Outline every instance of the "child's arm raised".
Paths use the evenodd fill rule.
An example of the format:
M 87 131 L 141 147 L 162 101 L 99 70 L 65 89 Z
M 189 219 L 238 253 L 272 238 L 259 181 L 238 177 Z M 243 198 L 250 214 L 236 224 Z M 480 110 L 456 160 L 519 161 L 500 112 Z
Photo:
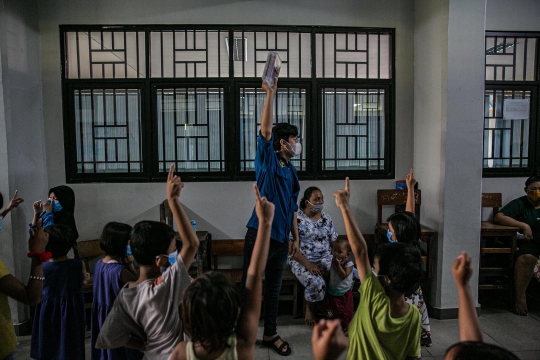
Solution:
M 13 198 L 10 200 L 9 204 L 5 208 L 0 211 L 0 217 L 5 217 L 13 208 L 18 207 L 18 205 L 24 201 L 23 199 L 18 197 L 18 190 L 15 190 L 15 194 Z
M 472 269 L 470 266 L 471 259 L 464 251 L 455 261 L 452 268 L 452 273 L 458 290 L 459 304 L 458 316 L 459 318 L 460 341 L 482 341 L 483 339 L 482 333 L 476 313 L 469 281 L 472 274 Z
M 167 183 L 167 200 L 177 226 L 182 243 L 182 247 L 180 254 L 187 270 L 189 268 L 196 255 L 199 245 L 199 240 L 179 200 L 180 192 L 184 185 L 181 181 L 180 177 L 174 175 L 174 165 L 171 165 L 168 176 Z
M 345 189 L 336 191 L 333 195 L 334 195 L 336 201 L 336 205 L 340 208 L 343 216 L 348 238 L 356 263 L 360 280 L 362 282 L 364 281 L 365 277 L 371 269 L 368 254 L 368 250 L 367 245 L 355 221 L 349 205 L 350 192 L 349 189 L 349 179 L 348 176 L 345 180 Z
M 254 189 L 256 197 L 256 204 L 255 208 L 259 221 L 259 226 L 255 243 L 247 273 L 246 283 L 244 293 L 244 305 L 240 313 L 238 323 L 237 336 L 240 345 L 240 339 L 244 342 L 243 351 L 254 351 L 254 346 L 257 336 L 257 330 L 261 308 L 262 279 L 266 266 L 270 242 L 270 237 L 271 227 L 274 215 L 274 205 L 264 197 L 261 198 L 258 188 L 254 185 Z
M 0 292 L 24 304 L 33 306 L 39 303 L 41 299 L 43 280 L 42 263 L 39 257 L 32 257 L 31 264 L 30 277 L 27 285 L 26 286 L 10 274 L 5 276 L 0 279 Z M 49 234 L 43 231 L 42 226 L 42 222 L 40 219 L 37 224 L 37 228 L 31 230 L 31 233 L 28 246 L 30 252 L 41 253 L 45 251 L 45 248 L 48 242 Z
M 412 212 L 414 215 L 415 211 L 415 200 L 414 187 L 417 182 L 414 176 L 413 169 L 411 168 L 409 173 L 408 173 L 406 177 L 406 181 L 408 193 L 406 204 L 406 211 Z

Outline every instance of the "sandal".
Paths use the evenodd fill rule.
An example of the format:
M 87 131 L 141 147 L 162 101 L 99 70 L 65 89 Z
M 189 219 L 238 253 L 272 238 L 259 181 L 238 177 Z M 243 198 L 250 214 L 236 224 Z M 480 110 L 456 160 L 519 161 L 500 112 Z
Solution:
M 284 356 L 288 356 L 291 354 L 292 350 L 288 342 L 284 341 L 283 342 L 279 347 L 275 344 L 278 340 L 282 340 L 280 336 L 276 335 L 272 340 L 262 340 L 262 345 L 270 348 L 277 352 L 279 355 Z M 286 346 L 287 346 L 287 350 L 284 352 L 281 350 Z

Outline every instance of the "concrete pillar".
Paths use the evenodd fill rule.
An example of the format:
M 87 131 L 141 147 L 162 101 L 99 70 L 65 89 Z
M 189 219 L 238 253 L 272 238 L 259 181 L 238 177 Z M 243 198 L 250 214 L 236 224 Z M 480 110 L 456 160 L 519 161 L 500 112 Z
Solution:
M 422 223 L 435 229 L 438 234 L 435 248 L 436 256 L 429 303 L 434 318 L 457 318 L 458 297 L 451 272 L 452 264 L 461 251 L 465 251 L 472 257 L 474 273 L 471 284 L 476 299 L 477 295 L 481 209 L 484 67 L 485 0 L 460 1 L 456 0 L 416 0 L 415 5 L 415 70 L 414 167 L 416 176 L 422 187 Z

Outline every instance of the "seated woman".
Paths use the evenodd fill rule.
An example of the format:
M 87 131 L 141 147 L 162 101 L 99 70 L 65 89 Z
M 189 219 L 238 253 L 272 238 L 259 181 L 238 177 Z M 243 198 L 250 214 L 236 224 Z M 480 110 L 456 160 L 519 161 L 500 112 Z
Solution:
M 520 315 L 527 315 L 526 290 L 532 275 L 536 263 L 540 254 L 540 177 L 538 174 L 528 178 L 525 183 L 525 189 L 526 195 L 513 200 L 501 209 L 494 217 L 494 221 L 503 225 L 519 227 L 522 231 L 523 235 L 523 239 L 518 239 L 514 275 L 515 289 L 516 293 L 515 306 L 516 313 Z
M 298 229 L 300 240 L 300 251 L 291 257 L 290 263 L 292 272 L 302 284 L 305 288 L 304 296 L 306 304 L 305 322 L 312 327 L 316 323 L 314 308 L 315 303 L 324 300 L 326 289 L 326 284 L 322 274 L 329 271 L 332 263 L 332 256 L 330 243 L 337 239 L 337 233 L 334 227 L 330 215 L 323 211 L 324 199 L 321 190 L 315 187 L 310 187 L 305 190 L 304 195 L 301 199 L 297 216 L 298 220 Z

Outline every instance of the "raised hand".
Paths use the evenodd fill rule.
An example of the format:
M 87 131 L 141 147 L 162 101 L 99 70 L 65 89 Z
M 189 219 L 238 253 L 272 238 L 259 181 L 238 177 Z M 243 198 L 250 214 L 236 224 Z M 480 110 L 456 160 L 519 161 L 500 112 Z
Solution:
M 23 199 L 18 197 L 18 190 L 16 190 L 15 193 L 14 197 L 11 199 L 8 205 L 8 209 L 11 210 L 16 207 L 21 203 L 25 201 Z
M 43 210 L 47 212 L 51 212 L 52 210 L 52 203 L 53 201 L 50 197 L 43 205 Z
M 261 86 L 262 90 L 266 92 L 268 94 L 275 94 L 277 91 L 277 85 L 278 79 L 276 78 L 274 82 L 274 85 L 271 87 L 263 81 Z
M 30 252 L 36 252 L 41 253 L 44 251 L 49 240 L 49 234 L 43 231 L 42 224 L 43 220 L 39 219 L 35 228 L 32 228 L 30 232 L 30 237 L 28 245 Z
M 176 175 L 174 175 L 174 165 L 171 165 L 170 168 L 167 179 L 167 198 L 170 199 L 174 199 L 179 197 L 181 192 L 181 190 L 184 186 L 184 183 L 182 182 L 180 177 Z
M 33 204 L 34 213 L 38 215 L 42 213 L 43 211 L 42 201 L 40 200 L 36 201 Z
M 408 190 L 409 189 L 413 189 L 417 182 L 414 176 L 413 170 L 412 167 L 406 177 L 406 182 Z
M 256 184 L 253 184 L 254 191 L 256 199 L 256 203 L 255 208 L 259 221 L 266 221 L 272 223 L 275 208 L 274 204 L 268 201 L 266 197 L 261 197 L 259 190 Z
M 314 327 L 312 335 L 312 346 L 315 360 L 336 360 L 347 347 L 348 342 L 341 328 L 340 321 L 336 320 L 327 321 L 325 320 L 321 320 Z
M 333 193 L 336 203 L 336 205 L 340 208 L 348 208 L 349 206 L 350 193 L 349 186 L 349 179 L 350 178 L 346 177 L 345 182 L 345 189 L 343 190 L 339 190 Z
M 122 257 L 122 262 L 123 264 L 128 266 L 133 265 L 134 259 L 135 258 L 131 255 L 127 255 L 127 256 Z
M 470 279 L 473 271 L 470 265 L 471 261 L 470 257 L 468 256 L 466 252 L 462 252 L 462 254 L 457 257 L 452 267 L 452 273 L 457 286 L 459 287 L 468 285 Z

